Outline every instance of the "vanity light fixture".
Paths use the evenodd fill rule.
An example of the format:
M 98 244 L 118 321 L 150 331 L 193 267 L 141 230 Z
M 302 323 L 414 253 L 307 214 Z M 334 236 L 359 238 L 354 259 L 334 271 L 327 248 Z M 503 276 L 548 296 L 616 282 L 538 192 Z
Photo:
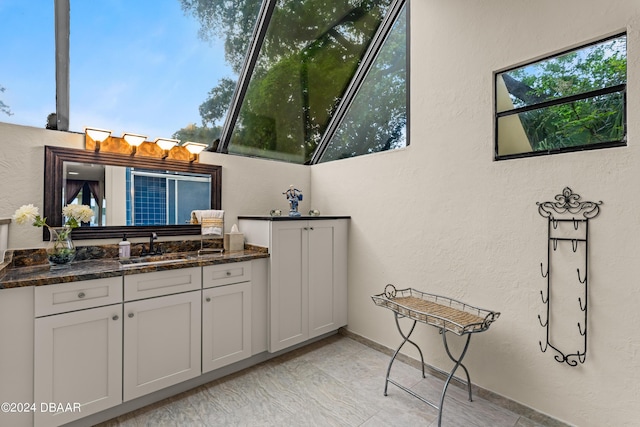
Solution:
M 123 138 L 131 147 L 132 148 L 131 155 L 135 155 L 138 146 L 139 146 L 146 140 L 147 136 L 136 134 L 128 133 L 124 133 Z
M 113 131 L 90 127 L 86 127 L 85 132 L 86 136 L 85 141 L 85 148 L 91 151 L 116 154 L 129 156 L 148 157 L 159 159 L 167 159 L 167 161 L 180 161 L 197 162 L 199 153 L 208 148 L 208 144 L 193 142 L 186 142 L 180 146 L 181 141 L 178 139 L 164 138 L 157 138 L 153 141 L 148 141 L 145 135 L 126 132 L 119 136 L 112 136 Z
M 95 151 L 99 153 L 100 149 L 101 143 L 105 141 L 111 135 L 111 131 L 102 129 L 86 127 L 85 130 L 85 135 L 95 142 Z M 86 146 L 86 139 L 85 144 Z
M 205 150 L 208 146 L 207 144 L 192 142 L 185 142 L 182 146 L 188 150 L 191 154 L 191 158 L 188 161 L 193 162 L 197 160 L 198 158 L 199 153 L 200 153 Z
M 181 141 L 176 139 L 157 138 L 154 142 L 163 150 L 163 158 L 164 158 L 168 157 L 169 151 L 174 147 Z

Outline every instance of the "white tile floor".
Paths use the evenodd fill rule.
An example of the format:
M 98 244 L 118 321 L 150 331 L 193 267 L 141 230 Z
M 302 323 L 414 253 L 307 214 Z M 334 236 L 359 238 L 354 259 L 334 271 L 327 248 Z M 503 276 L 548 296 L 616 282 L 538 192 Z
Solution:
M 101 424 L 100 427 L 168 426 L 358 426 L 375 427 L 400 426 L 437 426 L 437 411 L 419 400 L 390 384 L 388 396 L 383 396 L 384 380 L 389 356 L 347 337 L 336 335 L 314 344 L 171 398 Z M 444 404 L 442 427 L 516 427 L 557 426 L 562 424 L 554 423 L 541 424 L 474 395 L 473 402 L 469 402 L 466 390 L 453 385 L 448 390 Z M 393 377 L 419 394 L 438 402 L 444 381 L 429 375 L 423 379 L 419 370 L 397 360 L 392 369 Z

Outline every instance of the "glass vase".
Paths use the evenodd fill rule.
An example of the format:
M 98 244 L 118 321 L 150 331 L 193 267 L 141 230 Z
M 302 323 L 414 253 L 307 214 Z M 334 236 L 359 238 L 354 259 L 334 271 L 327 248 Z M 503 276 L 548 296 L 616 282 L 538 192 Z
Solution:
M 73 242 L 71 238 L 71 233 L 72 229 L 69 227 L 49 227 L 50 236 L 50 240 L 46 248 L 47 257 L 51 267 L 54 268 L 58 268 L 67 266 L 75 259 L 76 250 Z

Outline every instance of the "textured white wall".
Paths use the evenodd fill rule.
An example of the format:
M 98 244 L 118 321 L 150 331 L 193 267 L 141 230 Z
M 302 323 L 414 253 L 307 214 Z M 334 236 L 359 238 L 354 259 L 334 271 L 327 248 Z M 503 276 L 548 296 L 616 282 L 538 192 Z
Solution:
M 237 215 L 268 214 L 271 209 L 278 208 L 286 212 L 288 208 L 288 204 L 283 194 L 292 183 L 306 195 L 310 195 L 310 169 L 306 166 L 205 152 L 200 155 L 200 162 L 222 165 L 223 169 L 222 178 L 223 185 L 222 196 L 222 204 L 225 211 L 225 228 L 228 232 L 233 224 L 237 222 Z M 0 218 L 10 218 L 19 206 L 31 203 L 43 210 L 44 160 L 44 145 L 51 145 L 82 149 L 84 145 L 84 135 L 0 123 Z M 44 246 L 41 229 L 25 225 L 18 225 L 12 222 L 9 227 L 9 248 L 34 248 Z M 75 244 L 112 243 L 119 239 L 109 240 L 81 241 Z M 301 210 L 308 209 L 308 201 L 303 201 L 300 206 Z M 131 239 L 135 241 L 142 241 L 145 239 Z
M 640 220 L 640 193 L 634 189 L 640 177 L 638 144 L 640 119 L 640 3 L 636 0 L 601 1 L 591 0 L 482 0 L 422 0 L 412 2 L 411 146 L 406 149 L 329 163 L 310 168 L 282 163 L 205 153 L 201 161 L 223 165 L 223 201 L 228 227 L 238 214 L 263 214 L 274 208 L 288 209 L 282 193 L 291 183 L 301 187 L 305 195 L 300 211 L 317 208 L 324 214 L 351 214 L 349 261 L 349 329 L 392 348 L 399 343 L 391 313 L 372 304 L 369 296 L 382 291 L 386 282 L 443 294 L 503 312 L 488 332 L 475 336 L 466 360 L 474 383 L 557 418 L 580 426 L 635 425 L 640 417 L 640 339 L 635 326 L 640 324 L 639 256 Z M 492 72 L 615 33 L 628 30 L 628 147 L 497 162 L 493 162 Z M 546 286 L 538 264 L 546 258 L 546 221 L 537 214 L 535 202 L 550 200 L 568 185 L 587 200 L 603 200 L 602 213 L 591 225 L 589 335 L 587 362 L 574 369 L 554 361 L 551 352 L 541 353 L 537 342 L 545 336 L 536 316 L 544 312 L 538 292 Z M 82 147 L 82 136 L 0 123 L 0 218 L 9 217 L 20 204 L 33 203 L 42 207 L 43 145 Z M 415 333 L 429 363 L 447 369 L 451 367 L 435 329 L 422 327 Z M 39 229 L 11 225 L 9 247 L 41 247 Z
M 517 1 L 420 0 L 411 3 L 411 145 L 406 149 L 318 165 L 312 168 L 313 201 L 325 213 L 352 214 L 349 256 L 349 329 L 393 349 L 400 343 L 391 312 L 373 305 L 369 295 L 380 293 L 387 283 L 446 295 L 502 312 L 502 317 L 485 333 L 473 337 L 466 361 L 474 383 L 559 419 L 581 426 L 637 425 L 640 413 L 637 397 L 640 393 L 639 285 L 640 192 L 635 189 L 640 178 L 640 149 L 640 1 L 553 0 Z M 493 162 L 492 72 L 626 30 L 628 34 L 628 147 L 497 162 Z M 552 351 L 541 353 L 538 342 L 545 337 L 536 315 L 545 313 L 539 293 L 547 284 L 540 274 L 540 262 L 546 263 L 546 220 L 538 215 L 535 202 L 551 200 L 568 185 L 585 200 L 604 201 L 601 213 L 591 224 L 588 352 L 586 363 L 574 368 L 554 361 Z M 424 326 L 415 332 L 429 363 L 445 369 L 451 368 L 436 329 Z

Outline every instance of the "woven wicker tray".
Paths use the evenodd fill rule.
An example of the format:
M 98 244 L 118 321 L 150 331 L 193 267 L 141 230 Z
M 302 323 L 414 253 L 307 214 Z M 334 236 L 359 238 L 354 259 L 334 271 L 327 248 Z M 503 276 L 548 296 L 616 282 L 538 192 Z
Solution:
M 401 315 L 460 335 L 484 331 L 499 317 L 500 313 L 472 306 L 461 301 L 438 295 L 426 293 L 411 288 L 398 290 L 392 285 L 387 285 L 384 293 L 371 296 L 375 304 L 389 309 Z

